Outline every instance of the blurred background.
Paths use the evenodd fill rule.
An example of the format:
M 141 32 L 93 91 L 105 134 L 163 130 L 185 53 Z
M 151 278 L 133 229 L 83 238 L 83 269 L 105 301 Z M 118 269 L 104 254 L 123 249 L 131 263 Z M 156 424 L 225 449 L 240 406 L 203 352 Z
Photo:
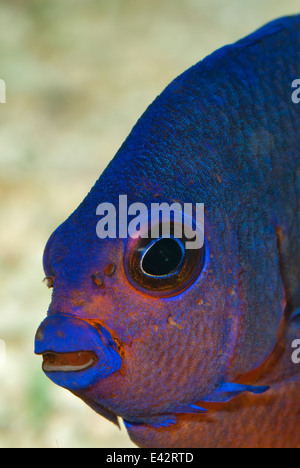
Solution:
M 45 316 L 50 299 L 50 293 L 42 282 L 43 274 L 41 263 L 44 245 L 52 232 L 77 207 L 113 156 L 143 111 L 173 78 L 214 50 L 246 35 L 276 17 L 300 12 L 298 0 L 131 0 L 0 0 L 0 78 L 5 80 L 7 88 L 6 104 L 0 104 L 1 139 L 0 150 L 0 339 L 6 343 L 6 360 L 0 359 L 0 447 L 134 447 L 124 429 L 120 431 L 89 408 L 73 395 L 50 382 L 41 372 L 41 358 L 33 355 L 33 342 L 36 329 Z

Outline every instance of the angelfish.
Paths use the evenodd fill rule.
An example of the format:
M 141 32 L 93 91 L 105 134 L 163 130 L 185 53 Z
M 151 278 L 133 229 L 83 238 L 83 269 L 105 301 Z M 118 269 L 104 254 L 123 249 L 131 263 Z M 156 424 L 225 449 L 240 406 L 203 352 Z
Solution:
M 76 210 L 50 237 L 44 253 L 44 269 L 48 286 L 54 289 L 47 317 L 36 332 L 35 352 L 43 357 L 43 370 L 52 381 L 74 393 L 101 415 L 118 425 L 118 417 L 123 418 L 131 439 L 140 447 L 300 447 L 299 415 L 300 411 L 299 389 L 300 367 L 292 362 L 292 344 L 300 335 L 300 106 L 295 98 L 295 84 L 300 77 L 300 15 L 276 20 L 239 42 L 222 48 L 188 70 L 172 82 L 145 112 L 91 191 Z M 129 204 L 140 202 L 150 208 L 152 203 L 204 203 L 204 243 L 201 248 L 187 251 L 184 240 L 174 237 L 120 237 L 101 239 L 96 234 L 98 205 L 107 202 L 118 208 L 119 195 L 127 195 Z M 148 223 L 146 217 L 140 230 L 147 233 Z

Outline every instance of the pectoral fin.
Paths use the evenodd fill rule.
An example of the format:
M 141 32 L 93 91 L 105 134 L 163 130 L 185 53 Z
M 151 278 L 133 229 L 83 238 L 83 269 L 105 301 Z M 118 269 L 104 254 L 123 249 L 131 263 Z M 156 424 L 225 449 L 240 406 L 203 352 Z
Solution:
M 176 424 L 177 420 L 176 416 L 168 415 L 155 415 L 155 416 L 147 418 L 148 419 L 142 422 L 134 422 L 128 421 L 124 419 L 124 424 L 126 428 L 126 429 L 130 429 L 132 427 L 144 424 L 150 425 L 156 428 L 160 428 L 169 427 L 174 424 Z
M 209 411 L 203 408 L 198 405 L 194 404 L 189 404 L 191 405 L 184 405 L 175 410 L 174 409 L 174 413 L 178 413 L 201 414 L 206 413 Z
M 196 404 L 189 404 L 180 406 L 171 411 L 174 415 L 169 414 L 152 416 L 141 422 L 132 422 L 124 420 L 125 427 L 129 429 L 134 426 L 143 424 L 147 424 L 157 428 L 169 427 L 177 422 L 177 418 L 174 414 L 204 414 L 208 413 L 208 410 Z M 217 390 L 202 401 L 204 403 L 226 403 L 230 401 L 235 397 L 241 394 L 248 392 L 255 394 L 262 394 L 271 388 L 267 386 L 257 386 L 229 383 L 222 383 Z
M 248 392 L 255 394 L 261 394 L 267 391 L 271 387 L 265 386 L 255 386 L 232 383 L 224 383 L 212 394 L 207 397 L 203 402 L 216 403 L 220 403 L 218 402 L 224 403 L 228 402 L 235 397 L 241 394 Z

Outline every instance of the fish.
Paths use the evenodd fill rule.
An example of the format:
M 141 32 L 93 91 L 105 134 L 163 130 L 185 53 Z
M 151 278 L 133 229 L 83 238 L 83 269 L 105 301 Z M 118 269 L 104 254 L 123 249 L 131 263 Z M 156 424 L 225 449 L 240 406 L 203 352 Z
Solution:
M 292 361 L 293 345 L 300 336 L 300 107 L 298 103 L 300 71 L 300 15 L 275 20 L 238 42 L 221 48 L 180 75 L 155 99 L 135 125 L 117 153 L 78 208 L 54 231 L 46 245 L 43 260 L 46 285 L 53 290 L 47 316 L 35 334 L 35 353 L 43 358 L 43 371 L 50 380 L 72 392 L 101 416 L 118 426 L 121 417 L 132 441 L 139 447 L 188 448 L 300 448 L 299 397 L 300 366 Z M 158 220 L 158 235 L 153 241 L 149 228 L 151 208 L 163 205 L 203 206 L 203 243 L 199 248 L 187 249 L 187 237 L 176 238 L 174 226 L 198 226 L 194 211 L 180 219 L 170 216 L 170 236 L 162 235 L 162 222 Z M 116 225 L 125 195 L 130 215 L 148 211 L 135 219 L 137 236 L 124 235 L 124 225 Z M 112 228 L 116 236 L 98 235 L 105 222 L 107 231 Z M 115 210 L 115 219 L 110 226 L 104 215 Z

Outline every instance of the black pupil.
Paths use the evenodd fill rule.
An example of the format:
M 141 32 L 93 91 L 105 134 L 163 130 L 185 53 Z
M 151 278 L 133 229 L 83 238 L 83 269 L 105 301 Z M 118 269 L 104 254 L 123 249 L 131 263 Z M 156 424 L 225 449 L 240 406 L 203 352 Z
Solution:
M 183 257 L 183 253 L 181 248 L 179 244 L 175 239 L 169 238 L 162 238 L 156 242 L 149 248 L 144 257 L 142 261 L 142 267 L 145 273 L 150 275 L 157 276 L 163 276 L 171 273 L 175 271 L 179 266 L 182 261 Z

